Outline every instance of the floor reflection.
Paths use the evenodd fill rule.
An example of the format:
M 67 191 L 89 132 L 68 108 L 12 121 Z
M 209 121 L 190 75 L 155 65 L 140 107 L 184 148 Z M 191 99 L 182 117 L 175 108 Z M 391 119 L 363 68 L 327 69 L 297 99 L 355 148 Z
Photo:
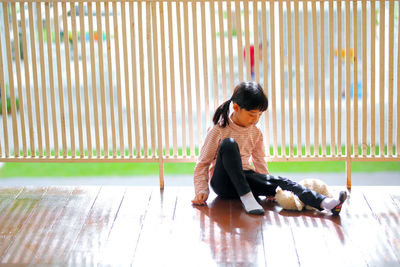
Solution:
M 198 213 L 200 221 L 201 235 L 201 240 L 209 245 L 212 256 L 217 264 L 223 266 L 227 264 L 235 264 L 235 266 L 257 266 L 260 262 L 263 266 L 265 261 L 262 240 L 262 230 L 263 216 L 258 216 L 248 215 L 242 208 L 239 200 L 226 200 L 216 197 L 208 206 L 196 207 L 200 212 Z

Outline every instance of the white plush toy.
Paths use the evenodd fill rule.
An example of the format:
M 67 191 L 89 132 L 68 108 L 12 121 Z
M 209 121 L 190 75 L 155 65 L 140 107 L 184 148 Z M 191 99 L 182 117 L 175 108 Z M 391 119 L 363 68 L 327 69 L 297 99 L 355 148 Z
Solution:
M 296 210 L 300 211 L 304 209 L 304 204 L 296 195 L 289 191 L 282 190 L 279 186 L 276 191 L 275 199 L 282 208 L 286 210 Z M 327 185 L 322 181 L 318 179 L 304 179 L 298 183 L 321 194 L 332 198 L 332 194 L 329 191 Z M 314 210 L 316 209 L 309 206 L 306 206 L 306 209 L 310 210 Z

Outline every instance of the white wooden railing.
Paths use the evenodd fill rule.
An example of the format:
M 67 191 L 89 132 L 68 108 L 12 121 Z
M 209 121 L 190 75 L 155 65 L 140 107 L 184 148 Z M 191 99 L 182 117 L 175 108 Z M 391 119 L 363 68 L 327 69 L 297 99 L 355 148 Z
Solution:
M 262 84 L 272 104 L 260 124 L 264 131 L 268 161 L 321 161 L 334 160 L 346 162 L 348 183 L 350 188 L 351 161 L 400 161 L 400 59 L 399 55 L 400 41 L 398 1 L 296 1 L 286 0 L 256 1 L 168 0 L 100 1 L 28 0 L 22 1 L 0 0 L 1 27 L 0 40 L 0 82 L 2 107 L 0 145 L 0 161 L 88 162 L 92 161 L 111 162 L 160 162 L 160 186 L 163 187 L 163 162 L 194 162 L 198 155 L 198 151 L 217 105 L 228 98 L 234 85 L 240 81 L 254 79 Z M 254 43 L 254 78 L 250 69 L 250 48 Z M 7 112 L 6 95 L 10 98 L 11 109 Z

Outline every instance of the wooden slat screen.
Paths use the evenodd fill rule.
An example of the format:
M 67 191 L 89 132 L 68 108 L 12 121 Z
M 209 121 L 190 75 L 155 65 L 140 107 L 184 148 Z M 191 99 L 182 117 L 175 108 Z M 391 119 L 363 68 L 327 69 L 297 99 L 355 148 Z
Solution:
M 270 101 L 270 107 L 259 124 L 264 133 L 268 161 L 291 161 L 334 160 L 345 161 L 350 179 L 350 161 L 367 160 L 385 160 L 400 161 L 400 44 L 399 1 L 276 0 L 242 1 L 237 0 L 99 1 L 14 1 L 0 0 L 0 80 L 2 111 L 0 127 L 0 161 L 94 161 L 159 162 L 161 178 L 163 162 L 195 162 L 215 108 L 229 98 L 235 85 L 244 80 L 254 80 L 261 83 Z M 251 51 L 255 51 L 253 73 L 251 69 Z M 11 105 L 7 111 L 7 96 Z

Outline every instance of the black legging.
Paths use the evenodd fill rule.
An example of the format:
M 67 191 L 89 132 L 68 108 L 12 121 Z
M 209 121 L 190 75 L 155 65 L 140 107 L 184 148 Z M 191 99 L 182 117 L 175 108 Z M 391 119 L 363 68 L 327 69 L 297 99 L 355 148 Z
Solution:
M 326 197 L 297 183 L 285 178 L 279 176 L 275 177 L 271 175 L 260 174 L 252 170 L 243 170 L 240 154 L 239 146 L 233 138 L 227 138 L 222 141 L 219 148 L 213 176 L 210 183 L 212 188 L 218 196 L 225 198 L 237 198 L 247 193 L 251 190 L 255 196 L 274 196 L 278 186 L 285 190 L 292 191 L 305 204 L 321 210 L 320 204 Z

